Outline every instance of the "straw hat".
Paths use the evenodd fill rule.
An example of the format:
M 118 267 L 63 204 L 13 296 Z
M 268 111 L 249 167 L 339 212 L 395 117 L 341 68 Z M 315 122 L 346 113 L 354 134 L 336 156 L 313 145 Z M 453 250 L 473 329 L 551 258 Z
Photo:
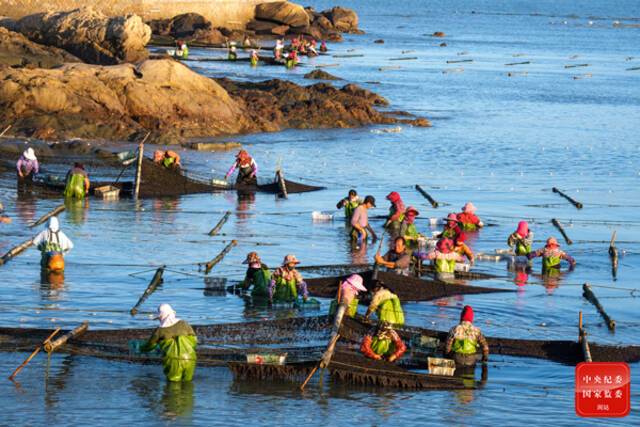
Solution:
M 284 257 L 283 264 L 284 265 L 291 264 L 289 263 L 299 264 L 300 262 L 296 257 L 296 256 L 292 254 L 289 254 Z
M 352 274 L 354 275 L 349 276 L 344 282 L 349 284 L 350 285 L 355 289 L 358 291 L 366 292 L 367 290 L 365 286 L 363 284 L 363 279 L 360 275 L 356 274 Z

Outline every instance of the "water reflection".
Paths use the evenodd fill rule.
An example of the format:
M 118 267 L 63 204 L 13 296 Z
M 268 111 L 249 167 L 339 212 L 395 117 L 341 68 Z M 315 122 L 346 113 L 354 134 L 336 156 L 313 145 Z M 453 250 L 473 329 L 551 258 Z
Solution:
M 171 420 L 189 417 L 192 415 L 195 400 L 194 396 L 195 390 L 194 382 L 173 382 L 167 381 L 162 386 L 162 380 L 155 376 L 153 377 L 137 377 L 132 380 L 129 387 L 141 400 L 140 405 L 149 411 L 160 415 Z M 161 394 L 158 393 L 162 390 Z
M 89 208 L 89 198 L 87 197 L 83 199 L 66 198 L 64 202 L 67 220 L 71 223 L 77 225 L 83 225 L 87 221 Z
M 53 301 L 60 300 L 63 292 L 65 288 L 64 283 L 65 280 L 64 271 L 51 271 L 47 269 L 41 269 L 40 286 L 40 291 L 41 299 L 47 301 Z
M 35 221 L 36 211 L 36 197 L 30 192 L 19 192 L 16 201 L 16 210 L 18 215 L 25 224 L 30 224 Z
M 482 363 L 480 368 L 481 372 L 481 377 L 479 381 L 476 381 L 476 371 L 477 366 L 456 367 L 455 376 L 462 378 L 462 381 L 466 388 L 457 390 L 454 391 L 456 397 L 459 402 L 464 405 L 468 405 L 474 401 L 477 393 L 479 393 L 479 389 L 483 388 L 486 384 L 488 380 L 488 366 L 486 363 Z

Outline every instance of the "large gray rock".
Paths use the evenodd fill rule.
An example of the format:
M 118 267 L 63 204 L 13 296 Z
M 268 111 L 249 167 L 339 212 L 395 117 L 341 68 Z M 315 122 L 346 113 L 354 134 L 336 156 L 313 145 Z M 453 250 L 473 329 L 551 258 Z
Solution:
M 69 62 L 82 62 L 77 58 L 64 50 L 54 47 L 44 46 L 31 41 L 21 34 L 9 30 L 5 28 L 0 27 L 0 64 L 8 65 L 13 67 L 20 66 L 30 66 L 40 68 L 53 68 Z
M 258 4 L 255 9 L 255 15 L 256 19 L 276 22 L 282 24 L 288 25 L 292 27 L 308 27 L 310 23 L 309 17 L 304 8 L 300 5 L 288 2 L 289 1 L 278 1 Z
M 212 28 L 211 22 L 201 15 L 194 13 L 187 13 L 185 14 L 177 15 L 171 19 L 169 23 L 170 27 L 170 34 L 175 38 L 180 38 L 190 36 L 199 30 L 207 30 Z
M 125 62 L 137 62 L 145 59 L 149 55 L 145 48 L 151 36 L 151 29 L 136 15 L 109 17 L 90 8 L 81 8 L 69 11 L 42 13 L 27 16 L 15 22 L 15 29 L 37 43 L 62 48 L 89 63 L 110 65 Z

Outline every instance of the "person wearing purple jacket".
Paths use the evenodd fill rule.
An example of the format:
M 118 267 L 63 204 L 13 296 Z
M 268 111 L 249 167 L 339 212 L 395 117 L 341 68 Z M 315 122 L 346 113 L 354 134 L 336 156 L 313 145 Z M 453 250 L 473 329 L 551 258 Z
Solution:
M 20 184 L 30 183 L 35 175 L 39 173 L 39 163 L 35 154 L 33 148 L 29 148 L 23 152 L 16 165 L 18 180 Z

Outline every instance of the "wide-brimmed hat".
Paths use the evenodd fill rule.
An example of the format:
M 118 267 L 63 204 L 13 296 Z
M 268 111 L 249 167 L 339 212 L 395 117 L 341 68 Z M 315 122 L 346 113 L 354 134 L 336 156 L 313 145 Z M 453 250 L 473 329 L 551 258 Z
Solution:
M 37 159 L 34 151 L 33 148 L 29 147 L 23 152 L 23 156 L 28 160 L 34 161 Z
M 386 197 L 386 199 L 392 202 L 396 202 L 397 201 L 401 198 L 399 193 L 395 191 L 391 191 Z
M 462 211 L 466 213 L 473 213 L 476 211 L 476 207 L 471 202 L 467 202 L 462 208 Z
M 451 213 L 445 218 L 443 218 L 444 221 L 448 221 L 457 222 L 458 220 L 457 214 L 453 213 Z
M 365 286 L 363 284 L 363 279 L 360 275 L 356 274 L 354 274 L 345 279 L 345 283 L 347 283 L 352 286 L 352 287 L 358 291 L 366 292 L 367 290 Z
M 409 206 L 405 211 L 405 215 L 409 215 L 412 211 L 415 215 L 415 216 L 419 216 L 420 213 L 419 212 L 415 207 L 411 206 Z
M 250 264 L 261 263 L 261 260 L 257 252 L 251 252 L 249 253 L 248 253 L 246 258 L 243 262 L 243 264 Z
M 553 247 L 559 247 L 559 244 L 556 238 L 554 237 L 549 237 L 546 242 L 546 247 L 552 248 Z
M 289 263 L 299 264 L 300 262 L 296 257 L 294 254 L 289 254 L 284 257 L 283 264 L 284 265 L 291 264 Z

